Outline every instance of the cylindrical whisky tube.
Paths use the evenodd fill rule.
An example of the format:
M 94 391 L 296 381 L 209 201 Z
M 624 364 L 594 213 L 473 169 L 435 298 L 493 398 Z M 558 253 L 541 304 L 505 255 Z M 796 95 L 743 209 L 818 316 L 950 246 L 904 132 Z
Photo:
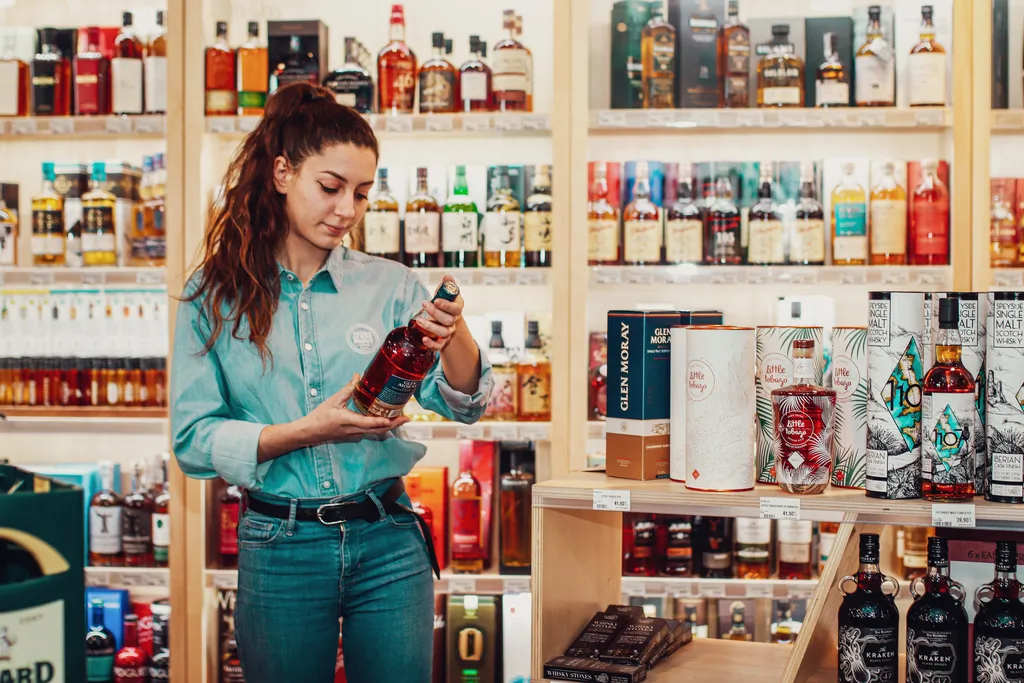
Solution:
M 685 454 L 686 432 L 686 392 L 687 388 L 686 373 L 686 326 L 672 326 L 670 333 L 671 354 L 670 365 L 670 476 L 673 480 L 686 482 L 686 461 Z
M 686 336 L 686 486 L 691 489 L 710 491 L 739 491 L 753 488 L 755 480 L 755 460 L 754 453 L 756 437 L 755 389 L 752 377 L 755 366 L 755 340 L 754 327 L 696 326 L 687 329 Z
M 836 392 L 835 440 L 833 445 L 834 463 L 831 482 L 833 486 L 855 488 L 866 488 L 866 449 L 867 427 L 868 385 L 867 341 L 868 332 L 866 327 L 833 327 L 832 332 L 831 386 Z
M 923 367 L 921 355 L 924 329 L 924 294 L 919 292 L 870 292 L 869 296 L 868 329 L 868 369 L 869 381 L 866 483 L 868 497 L 895 499 L 920 498 L 921 466 L 921 418 Z
M 987 339 L 987 367 L 986 432 L 989 457 L 988 476 L 990 486 L 985 495 L 987 500 L 1005 503 L 1024 503 L 1024 292 L 1002 292 L 991 292 L 990 320 Z
M 757 326 L 756 331 L 756 371 L 755 378 L 757 422 L 757 482 L 762 483 L 776 483 L 775 462 L 777 455 L 775 451 L 774 422 L 771 394 L 773 390 L 792 384 L 794 379 L 792 353 L 792 341 L 810 339 L 815 341 L 814 384 L 822 385 L 823 365 L 822 327 L 783 326 Z

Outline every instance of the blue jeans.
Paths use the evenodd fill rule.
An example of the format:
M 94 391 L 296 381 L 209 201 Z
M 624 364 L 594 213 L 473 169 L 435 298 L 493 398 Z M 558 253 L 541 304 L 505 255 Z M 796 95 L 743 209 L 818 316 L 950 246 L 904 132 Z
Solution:
M 246 683 L 279 683 L 285 681 L 308 683 L 333 683 L 340 618 L 347 680 L 351 683 L 430 683 L 433 642 L 433 576 L 424 540 L 414 515 L 382 515 L 378 521 L 354 520 L 335 526 L 294 519 L 298 501 L 290 501 L 292 515 L 287 521 L 246 510 L 238 522 L 239 566 L 235 621 L 238 648 Z M 368 495 L 374 499 L 385 490 L 378 485 L 375 492 L 361 493 L 333 500 L 352 500 Z

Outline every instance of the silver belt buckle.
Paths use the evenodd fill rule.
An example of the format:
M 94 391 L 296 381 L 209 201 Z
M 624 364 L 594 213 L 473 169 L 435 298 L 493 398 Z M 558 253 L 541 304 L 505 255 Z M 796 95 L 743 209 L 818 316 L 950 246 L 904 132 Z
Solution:
M 326 521 L 323 516 L 323 510 L 331 508 L 339 508 L 353 504 L 350 502 L 340 502 L 336 503 L 329 503 L 321 505 L 317 508 L 316 515 L 319 522 L 325 525 L 338 525 L 342 524 L 344 520 L 330 521 Z

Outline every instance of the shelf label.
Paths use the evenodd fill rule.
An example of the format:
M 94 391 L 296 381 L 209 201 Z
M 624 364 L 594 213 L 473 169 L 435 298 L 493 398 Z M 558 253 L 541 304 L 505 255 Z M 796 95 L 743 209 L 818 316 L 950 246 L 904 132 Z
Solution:
M 789 585 L 789 595 L 792 599 L 796 599 L 800 600 L 809 599 L 813 596 L 815 589 L 815 585 Z
M 796 520 L 800 520 L 800 500 L 791 498 L 767 497 L 762 497 L 760 500 L 760 519 Z
M 131 119 L 119 116 L 110 116 L 105 121 L 105 132 L 113 134 L 129 134 L 132 130 L 132 123 Z
M 720 272 L 715 272 L 708 274 L 708 281 L 712 284 L 733 284 L 737 283 L 738 279 L 737 273 L 724 271 Z
M 413 128 L 413 123 L 410 117 L 398 115 L 385 118 L 385 132 L 405 133 L 412 132 Z
M 496 130 L 503 131 L 521 131 L 523 128 L 523 123 L 521 117 L 513 115 L 495 117 L 494 126 Z
M 649 582 L 643 585 L 645 595 L 652 596 L 656 596 L 665 595 L 667 591 L 665 583 L 659 582 Z
M 462 126 L 464 130 L 478 132 L 491 130 L 491 121 L 489 115 L 469 115 L 462 118 Z
M 492 273 L 484 272 L 482 276 L 484 285 L 492 286 L 507 285 L 511 284 L 511 278 L 509 273 L 503 272 Z
M 83 272 L 80 279 L 83 285 L 101 285 L 106 283 L 106 274 L 102 272 L 96 272 L 92 273 L 88 272 Z
M 945 504 L 937 503 L 932 505 L 932 526 L 939 527 L 968 528 L 975 528 L 976 524 L 975 509 L 975 504 Z
M 519 426 L 520 438 L 528 441 L 540 441 L 548 439 L 548 425 L 544 424 L 537 424 L 533 425 L 527 424 L 523 424 Z
M 23 120 L 13 120 L 10 124 L 10 131 L 11 135 L 34 135 L 37 131 L 37 125 L 35 119 L 25 119 Z
M 866 272 L 860 268 L 853 267 L 848 270 L 842 269 L 839 274 L 839 280 L 841 284 L 865 284 L 867 281 Z
M 726 586 L 722 583 L 700 583 L 698 586 L 698 592 L 700 597 L 707 598 L 726 598 Z
M 624 581 L 622 583 L 622 593 L 628 597 L 641 596 L 645 595 L 645 590 L 644 585 L 637 581 Z
M 627 124 L 626 113 L 623 111 L 613 111 L 601 111 L 598 115 L 598 127 L 625 127 Z
M 697 591 L 697 584 L 693 582 L 688 582 L 681 585 L 674 584 L 669 588 L 668 593 L 674 598 L 684 598 L 699 597 L 699 593 Z
M 518 283 L 524 285 L 538 285 L 543 284 L 544 274 L 536 270 L 527 270 L 517 275 Z
M 221 134 L 227 134 L 234 133 L 236 129 L 236 123 L 234 117 L 226 116 L 214 116 L 206 118 L 210 133 Z
M 146 116 L 135 119 L 135 132 L 142 134 L 151 134 L 163 132 L 163 118 L 159 116 Z
M 629 284 L 654 284 L 654 273 L 645 268 L 639 268 L 641 269 L 631 270 L 625 272 L 625 281 Z
M 29 274 L 29 283 L 36 286 L 41 285 L 52 285 L 54 282 L 54 274 L 51 272 L 33 272 Z
M 518 438 L 518 431 L 516 425 L 510 425 L 492 424 L 488 427 L 490 428 L 491 439 L 495 441 L 514 440 Z
M 630 490 L 609 490 L 595 489 L 593 492 L 593 510 L 607 511 L 630 512 Z
M 598 268 L 594 270 L 594 279 L 596 284 L 619 284 L 621 281 L 621 273 L 619 270 L 603 269 Z
M 528 577 L 523 577 L 521 578 L 509 578 L 504 580 L 504 593 L 509 594 L 514 594 L 531 593 L 531 579 Z
M 65 135 L 69 135 L 74 134 L 74 120 L 70 118 L 54 118 L 49 123 L 49 129 L 52 134 Z
M 888 269 L 884 269 L 882 273 L 882 284 L 895 285 L 907 284 L 911 281 L 909 274 L 906 270 L 899 268 L 892 270 Z
M 774 598 L 774 584 L 769 582 L 763 583 L 752 582 L 747 585 L 746 597 L 751 598 Z
M 155 285 L 164 284 L 165 280 L 165 271 L 161 268 L 156 268 L 154 269 L 144 269 L 137 272 L 136 277 L 136 283 L 142 285 Z
M 534 130 L 538 131 L 543 130 L 547 130 L 551 127 L 548 122 L 548 117 L 544 115 L 533 115 L 529 116 L 524 116 L 522 120 L 524 130 Z
M 475 578 L 459 577 L 452 577 L 448 579 L 449 594 L 472 594 L 476 592 L 476 582 Z
M 672 113 L 667 111 L 649 110 L 647 116 L 647 123 L 648 127 L 658 128 L 670 126 L 673 122 Z
M 948 278 L 948 272 L 946 268 L 941 268 L 934 270 L 923 270 L 918 273 L 918 280 L 921 285 L 944 285 Z M 1024 285 L 1024 278 L 1021 277 L 1022 273 L 1017 273 L 1015 285 Z
M 484 426 L 479 424 L 473 425 L 459 425 L 457 429 L 457 434 L 459 439 L 479 440 L 483 440 L 485 436 Z
M 248 133 L 254 130 L 262 117 L 254 116 L 246 116 L 244 117 L 240 117 L 237 122 L 237 127 L 240 133 Z
M 428 116 L 426 120 L 426 130 L 434 132 L 443 132 L 452 131 L 454 128 L 454 124 L 453 117 L 449 115 L 435 115 L 433 116 Z

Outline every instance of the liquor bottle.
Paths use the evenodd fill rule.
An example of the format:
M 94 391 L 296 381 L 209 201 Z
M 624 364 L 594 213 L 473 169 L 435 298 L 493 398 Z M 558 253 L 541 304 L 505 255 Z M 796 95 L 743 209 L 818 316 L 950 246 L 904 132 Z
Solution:
M 314 55 L 303 48 L 301 37 L 292 35 L 289 40 L 289 51 L 283 62 L 274 72 L 274 90 L 294 82 L 318 84 L 319 64 Z
M 415 472 L 410 472 L 405 478 L 406 490 L 410 498 L 413 511 L 422 518 L 429 528 L 433 528 L 433 513 L 431 509 L 423 505 L 421 499 L 421 476 Z
M 700 566 L 700 578 L 713 578 L 718 579 L 733 578 L 732 561 L 732 542 L 729 533 L 729 518 L 699 516 L 694 518 L 694 531 L 695 545 L 699 545 L 701 553 Z
M 437 355 L 435 351 L 423 345 L 424 338 L 430 335 L 417 323 L 428 315 L 422 309 L 405 325 L 397 327 L 388 334 L 376 355 L 362 376 L 353 393 L 354 406 L 363 414 L 392 419 L 400 416 L 406 403 L 419 387 L 428 370 L 432 367 Z M 455 301 L 461 292 L 453 280 L 447 279 L 440 284 L 433 297 L 434 301 L 440 300 Z
M 932 681 L 937 680 L 966 681 L 968 677 L 968 636 L 969 618 L 962 604 L 965 596 L 965 588 L 949 576 L 948 539 L 931 536 L 928 540 L 928 572 L 924 577 L 911 582 L 910 589 L 916 601 L 908 608 L 906 619 L 907 636 L 906 646 L 907 678 L 911 681 Z
M 102 460 L 99 464 L 101 483 L 100 490 L 96 492 L 90 502 L 89 515 L 89 562 L 91 566 L 119 566 L 123 564 L 122 548 L 123 502 L 121 498 L 114 490 L 114 462 Z
M 701 219 L 701 211 L 694 201 L 693 172 L 691 163 L 683 162 L 679 164 L 679 174 L 676 199 L 666 213 L 665 237 L 665 263 L 670 264 L 681 264 L 686 263 L 699 264 L 703 262 L 703 223 Z
M 750 209 L 748 225 L 749 244 L 747 262 L 753 265 L 778 265 L 785 264 L 785 235 L 780 213 L 772 197 L 772 161 L 761 162 L 758 184 L 758 202 Z
M 138 638 L 138 617 L 132 613 L 124 617 L 124 625 L 123 646 L 115 656 L 114 665 L 114 683 L 148 683 L 149 659 L 144 650 L 139 647 Z
M 373 113 L 374 101 L 374 85 L 372 77 L 369 72 L 363 65 L 369 54 L 361 43 L 355 37 L 345 37 L 345 62 L 342 67 L 328 74 L 322 84 L 336 94 L 335 98 L 338 103 L 350 107 L 363 114 Z
M 73 62 L 73 72 L 75 84 L 75 115 L 105 115 L 111 113 L 111 85 L 110 62 L 99 49 L 101 36 L 99 27 L 91 26 L 84 29 L 84 48 L 75 55 Z
M 818 564 L 818 571 L 820 575 L 824 570 L 825 565 L 829 559 L 834 542 L 839 529 L 839 523 L 831 522 L 821 522 L 818 526 L 819 535 L 818 552 L 819 557 Z
M 116 643 L 112 633 L 107 629 L 104 623 L 104 603 L 102 599 L 95 598 L 90 601 L 89 624 L 85 642 L 86 666 L 86 682 L 91 683 L 108 683 L 112 681 L 116 649 Z
M 216 38 L 214 44 L 206 48 L 205 57 L 205 116 L 233 116 L 237 114 L 236 93 L 236 66 L 235 53 L 227 43 L 227 22 L 216 22 Z
M 153 655 L 149 667 L 149 683 L 155 683 L 170 680 L 169 615 L 159 614 L 153 614 L 152 621 Z
M 731 613 L 731 627 L 729 632 L 725 635 L 725 639 L 737 641 L 752 641 L 752 635 L 747 631 L 745 623 L 745 604 L 741 601 L 735 601 L 730 605 Z
M 638 514 L 631 517 L 632 551 L 626 559 L 626 574 L 636 576 L 656 576 L 658 572 L 655 555 L 656 545 L 656 522 L 652 516 Z
M 19 231 L 17 214 L 8 208 L 2 196 L 0 196 L 0 267 L 12 267 L 18 265 L 18 245 Z
M 484 415 L 484 420 L 513 421 L 517 419 L 518 378 L 517 365 L 508 354 L 502 334 L 503 323 L 499 320 L 495 320 L 490 323 L 492 332 L 488 347 L 488 357 L 492 366 L 492 390 L 489 402 Z
M 233 614 L 224 616 L 223 636 L 220 649 L 220 675 L 217 683 L 244 683 L 244 678 L 239 656 L 235 631 L 235 618 Z
M 114 266 L 117 262 L 116 235 L 114 218 L 116 207 L 116 199 L 113 194 L 104 189 L 107 179 L 105 161 L 93 162 L 89 191 L 82 195 L 83 217 L 82 244 L 84 266 Z
M 1014 186 L 1014 179 L 992 179 L 990 183 L 992 199 L 990 214 L 990 264 L 991 268 L 1015 267 L 1021 262 L 1018 248 L 1020 233 L 1013 208 Z
M 532 54 L 517 38 L 519 24 L 514 10 L 504 10 L 503 15 L 503 28 L 507 33 L 507 37 L 493 46 L 493 87 L 494 111 L 533 111 L 528 100 L 532 100 Z
M 871 5 L 868 11 L 869 17 L 866 42 L 859 48 L 855 56 L 856 90 L 856 102 L 858 107 L 871 106 L 895 106 L 895 59 L 892 45 L 887 40 L 881 24 L 881 9 L 879 5 Z
M 167 109 L 167 46 L 164 11 L 160 10 L 157 14 L 157 31 L 146 46 L 144 60 L 144 91 L 145 111 L 149 114 L 164 114 Z
M 523 214 L 525 262 L 526 267 L 550 267 L 552 263 L 553 236 L 552 221 L 551 167 L 546 164 L 539 164 L 535 167 L 531 194 L 527 197 L 525 210 Z
M 378 179 L 375 196 L 369 203 L 364 219 L 364 248 L 366 253 L 395 261 L 401 261 L 400 242 L 401 232 L 397 200 L 391 195 L 388 180 L 388 170 L 382 167 L 378 169 Z
M 1017 543 L 1013 541 L 997 541 L 995 545 L 995 576 L 992 582 L 980 586 L 975 592 L 974 603 L 977 607 L 973 627 L 974 680 L 980 683 L 986 681 L 1019 681 L 1023 667 L 1019 653 L 1024 652 L 1024 607 L 1020 600 L 1020 584 L 1016 578 L 1017 566 Z
M 659 265 L 662 261 L 662 227 L 660 211 L 651 199 L 651 189 L 648 173 L 648 163 L 639 160 L 636 164 L 636 177 L 633 189 L 633 198 L 623 211 L 624 261 L 627 265 L 641 266 L 650 265 Z
M 269 79 L 268 48 L 259 40 L 259 23 L 250 21 L 247 26 L 248 36 L 246 42 L 237 48 L 237 99 L 240 112 L 242 116 L 262 116 L 266 102 Z
M 773 413 L 774 437 L 778 447 L 775 470 L 780 488 L 785 492 L 801 494 L 822 494 L 830 481 L 832 465 L 832 443 L 834 439 L 836 390 L 819 386 L 814 383 L 815 343 L 813 339 L 797 340 L 792 343 L 794 370 L 793 383 L 771 391 Z
M 468 467 L 464 467 L 452 485 L 451 495 L 452 515 L 452 542 L 451 546 L 452 570 L 456 573 L 480 573 L 484 568 L 484 550 L 482 546 L 483 528 L 481 485 Z
M 417 182 L 416 193 L 407 201 L 404 226 L 405 238 L 405 265 L 412 267 L 439 267 L 441 263 L 440 251 L 441 247 L 440 225 L 441 221 L 441 209 L 434 198 L 429 192 L 426 167 L 418 167 L 417 172 Z
M 792 618 L 792 604 L 790 600 L 779 600 L 776 604 L 779 615 L 779 621 L 773 624 L 771 641 L 776 644 L 789 645 L 795 644 L 800 624 Z
M 949 261 L 949 191 L 937 174 L 938 162 L 934 159 L 925 159 L 921 161 L 922 176 L 921 183 L 915 188 L 911 197 L 910 220 L 910 257 L 909 261 L 911 265 L 947 265 Z
M 532 488 L 534 481 L 534 475 L 522 468 L 518 454 L 513 451 L 510 455 L 510 470 L 501 476 L 499 483 L 501 520 L 500 530 L 501 546 L 501 564 L 506 567 L 527 568 L 531 567 L 532 545 Z
M 962 363 L 962 349 L 959 328 L 959 298 L 945 297 L 939 300 L 939 326 L 935 344 L 934 364 L 924 377 L 922 415 L 922 470 L 921 491 L 924 499 L 934 501 L 960 501 L 972 499 L 975 494 L 974 476 L 975 460 L 973 431 L 975 408 L 975 379 Z
M 539 325 L 537 321 L 527 321 L 527 336 L 525 342 L 526 355 L 517 363 L 518 387 L 517 408 L 519 421 L 535 422 L 540 421 L 546 422 L 551 420 L 551 366 L 549 360 L 542 351 L 543 346 L 539 333 Z
M 882 179 L 871 189 L 870 202 L 870 265 L 905 265 L 907 260 L 907 214 L 906 191 L 898 182 L 894 176 L 895 166 L 893 162 L 883 162 L 882 167 Z
M 921 10 L 922 21 L 920 32 L 920 40 L 910 51 L 908 70 L 909 100 L 910 106 L 945 106 L 947 102 L 947 57 L 945 49 L 935 40 L 935 29 L 933 23 L 933 5 L 922 5 Z
M 419 70 L 419 113 L 452 113 L 456 112 L 457 92 L 456 68 L 445 58 L 445 38 L 443 32 L 433 32 L 432 37 L 433 54 L 431 59 L 423 63 Z
M 643 107 L 648 109 L 661 108 L 675 108 L 675 101 L 676 29 L 665 20 L 659 3 L 653 10 L 651 18 L 643 29 L 641 35 L 642 95 Z
M 71 69 L 69 60 L 61 52 L 56 43 L 56 29 L 44 28 L 39 30 L 40 42 L 40 52 L 36 54 L 31 64 L 32 100 L 32 113 L 36 116 L 66 116 L 71 114 Z
M 717 69 L 719 80 L 719 108 L 749 108 L 749 68 L 751 49 L 749 28 L 740 22 L 738 15 L 738 0 L 728 0 L 726 22 L 719 30 L 717 41 Z
M 143 67 L 143 46 L 133 27 L 133 16 L 131 12 L 124 12 L 122 29 L 114 41 L 113 57 L 111 61 L 112 101 L 112 113 L 117 114 L 140 114 L 144 112 Z
M 770 560 L 771 520 L 754 518 L 735 518 L 735 542 L 736 546 L 735 555 L 736 577 L 740 579 L 768 579 L 771 573 Z
M 778 575 L 781 580 L 810 580 L 813 576 L 813 564 L 811 551 L 813 532 L 812 522 L 805 520 L 779 520 L 777 529 L 778 537 Z
M 768 52 L 759 62 L 757 71 L 758 79 L 758 107 L 803 107 L 805 98 L 804 87 L 804 62 L 795 55 L 793 46 L 789 41 L 790 26 L 785 24 L 779 24 L 772 27 L 773 38 Z
M 693 559 L 693 518 L 689 516 L 669 517 L 667 523 L 667 538 L 665 558 L 662 571 L 666 576 L 685 577 L 693 576 L 694 572 Z
M 896 579 L 883 575 L 879 569 L 879 536 L 875 534 L 861 534 L 859 542 L 860 550 L 860 566 L 856 576 L 847 576 L 840 580 L 839 587 L 844 596 L 838 615 L 838 641 L 839 683 L 862 683 L 866 681 L 896 681 L 898 674 L 898 649 L 899 613 L 894 601 L 900 587 Z M 885 593 L 884 586 L 887 581 L 894 587 L 891 593 Z M 846 583 L 856 584 L 856 590 L 847 593 Z
M 712 198 L 707 211 L 705 229 L 705 262 L 709 264 L 722 265 L 740 265 L 742 261 L 741 218 L 739 210 L 732 200 L 732 185 L 728 177 L 723 176 L 716 179 Z
M 588 265 L 592 266 L 621 264 L 622 258 L 618 210 L 608 200 L 607 164 L 603 162 L 595 162 L 594 167 L 594 181 L 588 206 Z
M 64 266 L 65 258 L 64 214 L 64 199 L 54 189 L 55 172 L 53 162 L 42 162 L 43 184 L 40 194 L 32 198 L 32 243 L 33 265 L 40 266 Z
M 136 464 L 133 469 L 131 493 L 124 497 L 124 511 L 122 517 L 122 545 L 124 556 L 124 567 L 148 567 L 153 566 L 151 531 L 152 523 L 153 501 L 145 487 L 143 479 L 144 472 L 141 464 Z
M 491 194 L 487 203 L 487 211 L 484 218 L 483 237 L 484 265 L 488 267 L 517 268 L 522 265 L 521 246 L 521 212 L 519 203 L 512 193 L 510 186 L 507 166 L 500 166 L 491 178 Z
M 238 540 L 237 531 L 242 493 L 237 485 L 227 485 L 223 490 L 220 497 L 219 542 L 220 568 L 231 569 L 237 568 L 238 560 Z
M 402 113 L 413 113 L 416 87 L 417 64 L 415 54 L 405 42 L 405 33 L 404 10 L 402 4 L 393 4 L 391 10 L 389 43 L 378 53 L 377 66 L 379 81 L 379 97 L 378 112 L 395 114 Z
M 169 508 L 170 500 L 169 484 L 166 474 L 166 460 L 162 460 L 160 472 L 154 484 L 154 507 L 152 517 L 152 531 L 151 535 L 153 546 L 154 566 L 159 567 L 167 567 L 169 560 L 169 549 L 171 537 L 170 522 L 170 512 Z
M 790 242 L 789 263 L 797 265 L 825 265 L 825 241 L 824 212 L 816 194 L 814 166 L 812 162 L 802 162 L 801 167 L 799 198 L 797 203 Z
M 817 67 L 815 86 L 815 106 L 822 108 L 845 107 L 850 105 L 849 77 L 838 55 L 838 38 L 834 33 L 828 32 L 823 36 L 825 61 Z
M 469 198 L 465 166 L 457 165 L 452 195 L 448 198 L 443 211 L 441 233 L 442 248 L 444 252 L 444 266 L 450 268 L 478 267 L 479 263 L 479 244 L 480 240 L 477 205 Z
M 459 93 L 458 110 L 464 112 L 484 112 L 491 111 L 493 99 L 492 82 L 492 69 L 483 61 L 486 55 L 486 43 L 480 40 L 479 36 L 474 35 L 469 38 L 471 57 L 459 68 Z
M 868 254 L 868 240 L 866 194 L 863 188 L 857 182 L 853 176 L 855 169 L 854 164 L 849 163 L 844 166 L 844 175 L 840 183 L 832 190 L 832 212 L 833 256 L 832 260 L 834 265 L 866 265 Z
M 0 117 L 15 116 L 28 116 L 32 97 L 30 88 L 29 65 L 17 57 L 16 50 L 16 38 L 14 34 L 6 34 L 0 38 L 0 96 Z

